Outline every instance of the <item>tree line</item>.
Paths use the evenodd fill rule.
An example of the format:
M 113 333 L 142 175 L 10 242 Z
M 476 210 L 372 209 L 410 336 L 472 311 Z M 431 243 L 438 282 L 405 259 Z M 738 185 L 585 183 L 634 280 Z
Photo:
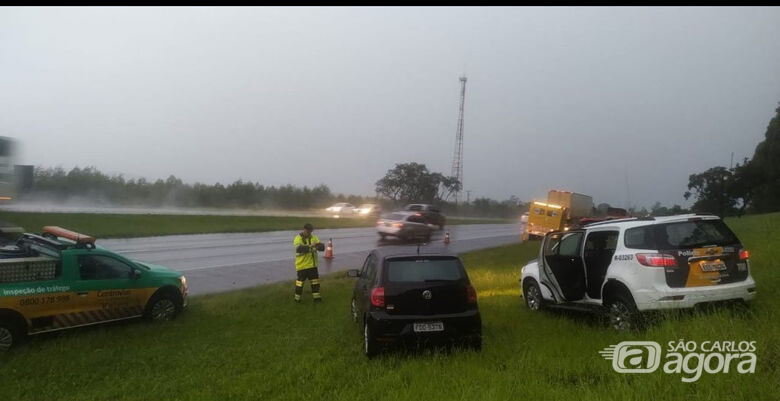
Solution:
M 740 215 L 746 213 L 766 213 L 780 211 L 780 141 L 780 106 L 777 106 L 775 115 L 769 122 L 765 135 L 765 139 L 757 145 L 752 158 L 746 158 L 732 167 L 716 166 L 689 176 L 688 190 L 684 194 L 685 199 L 696 199 L 691 210 L 698 212 L 714 213 L 720 216 Z
M 363 196 L 334 194 L 325 184 L 313 187 L 288 185 L 280 186 L 266 186 L 256 182 L 238 180 L 230 184 L 225 185 L 218 183 L 211 185 L 201 183 L 189 184 L 172 175 L 165 179 L 150 181 L 144 178 L 128 179 L 121 175 L 110 175 L 103 173 L 94 167 L 75 167 L 68 172 L 61 167 L 49 168 L 37 167 L 34 173 L 34 182 L 31 190 L 23 194 L 22 200 L 44 200 L 62 203 L 75 201 L 98 205 L 104 204 L 120 206 L 174 207 L 239 208 L 307 209 L 324 207 L 335 202 L 348 202 L 356 204 L 373 202 L 373 198 Z
M 20 201 L 43 201 L 57 203 L 81 203 L 90 206 L 220 208 L 300 210 L 324 208 L 334 203 L 345 202 L 358 206 L 365 203 L 378 203 L 386 211 L 397 209 L 407 203 L 437 203 L 445 213 L 483 217 L 514 217 L 527 210 L 527 206 L 514 197 L 504 201 L 498 201 L 488 198 L 478 198 L 467 204 L 462 202 L 457 205 L 451 200 L 453 193 L 460 190 L 460 184 L 456 179 L 428 171 L 424 164 L 410 163 L 399 168 L 394 175 L 379 180 L 387 184 L 388 188 L 377 188 L 377 197 L 333 193 L 326 184 L 312 187 L 288 185 L 278 186 L 268 186 L 255 182 L 238 180 L 226 185 L 222 184 L 187 183 L 172 175 L 165 179 L 127 178 L 121 174 L 110 175 L 102 172 L 95 167 L 75 167 L 67 171 L 61 167 L 35 167 L 32 187 L 20 193 Z

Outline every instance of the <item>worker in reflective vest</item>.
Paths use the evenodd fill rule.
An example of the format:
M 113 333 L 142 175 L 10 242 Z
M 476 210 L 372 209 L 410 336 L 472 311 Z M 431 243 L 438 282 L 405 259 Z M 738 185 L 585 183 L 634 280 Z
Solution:
M 312 224 L 306 223 L 303 228 L 303 231 L 296 236 L 294 240 L 295 258 L 295 266 L 297 275 L 297 279 L 295 283 L 295 293 L 294 298 L 296 302 L 300 302 L 303 290 L 303 284 L 306 279 L 310 280 L 312 295 L 315 302 L 321 301 L 320 286 L 318 271 L 317 267 L 318 257 L 317 251 L 324 251 L 324 245 L 319 241 L 318 237 L 312 234 L 313 230 Z

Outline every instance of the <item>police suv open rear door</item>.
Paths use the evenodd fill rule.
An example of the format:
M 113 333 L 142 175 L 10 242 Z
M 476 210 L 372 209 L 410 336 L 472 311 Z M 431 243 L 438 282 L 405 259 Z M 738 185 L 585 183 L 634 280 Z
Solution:
M 582 245 L 584 237 L 584 231 L 566 231 L 562 232 L 551 232 L 545 236 L 540 252 L 540 282 L 552 291 L 557 304 L 579 300 L 584 297 L 586 288 L 584 264 L 582 258 Z

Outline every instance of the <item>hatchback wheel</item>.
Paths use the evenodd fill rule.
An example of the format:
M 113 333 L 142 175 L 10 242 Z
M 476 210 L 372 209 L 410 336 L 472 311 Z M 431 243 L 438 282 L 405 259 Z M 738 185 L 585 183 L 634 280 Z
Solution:
M 477 337 L 471 339 L 468 343 L 469 347 L 475 351 L 479 351 L 478 352 L 482 350 L 482 340 L 481 336 L 477 336 Z
M 371 329 L 368 320 L 364 324 L 364 353 L 368 358 L 372 358 L 377 355 L 379 350 L 376 341 L 375 337 Z
M 527 307 L 532 311 L 538 311 L 542 309 L 543 303 L 543 299 L 540 288 L 534 280 L 530 280 L 523 284 L 523 296 Z
M 357 304 L 355 299 L 353 298 L 351 301 L 351 316 L 352 320 L 354 323 L 358 323 L 358 319 Z

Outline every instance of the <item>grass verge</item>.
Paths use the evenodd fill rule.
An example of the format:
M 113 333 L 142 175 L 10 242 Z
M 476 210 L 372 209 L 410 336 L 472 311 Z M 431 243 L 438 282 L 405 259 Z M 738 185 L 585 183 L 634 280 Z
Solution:
M 361 332 L 347 317 L 353 281 L 339 274 L 323 278 L 323 304 L 313 304 L 307 292 L 303 304 L 293 304 L 291 281 L 228 293 L 192 298 L 190 309 L 174 322 L 155 324 L 137 321 L 68 331 L 34 338 L 0 359 L 0 394 L 3 400 L 117 400 L 181 399 L 186 400 L 292 400 L 313 399 L 336 400 L 503 400 L 526 399 L 585 400 L 697 399 L 718 400 L 771 399 L 775 393 L 780 359 L 777 288 L 780 284 L 780 214 L 736 218 L 728 221 L 752 253 L 752 272 L 758 284 L 758 298 L 747 310 L 727 307 L 691 312 L 669 314 L 642 333 L 618 333 L 600 325 L 591 315 L 551 312 L 531 313 L 523 306 L 518 283 L 521 265 L 536 255 L 538 242 L 467 253 L 463 258 L 478 293 L 483 318 L 484 346 L 482 353 L 458 350 L 448 353 L 429 350 L 413 354 L 389 353 L 369 362 L 361 353 Z M 619 374 L 596 352 L 624 340 L 654 340 L 664 344 L 678 339 L 756 341 L 758 360 L 756 374 L 705 374 L 695 383 L 682 383 L 678 374 Z
M 318 229 L 365 227 L 372 227 L 377 220 L 370 218 L 344 218 L 267 216 L 180 215 L 69 213 L 39 213 L 17 212 L 0 212 L 0 221 L 16 224 L 32 232 L 39 232 L 44 225 L 58 225 L 79 232 L 101 238 L 134 237 L 165 235 L 213 233 L 250 232 L 257 232 L 300 229 L 305 222 L 310 222 Z M 484 224 L 511 223 L 513 220 L 489 219 L 468 219 L 450 218 L 447 223 L 452 225 L 467 224 Z

